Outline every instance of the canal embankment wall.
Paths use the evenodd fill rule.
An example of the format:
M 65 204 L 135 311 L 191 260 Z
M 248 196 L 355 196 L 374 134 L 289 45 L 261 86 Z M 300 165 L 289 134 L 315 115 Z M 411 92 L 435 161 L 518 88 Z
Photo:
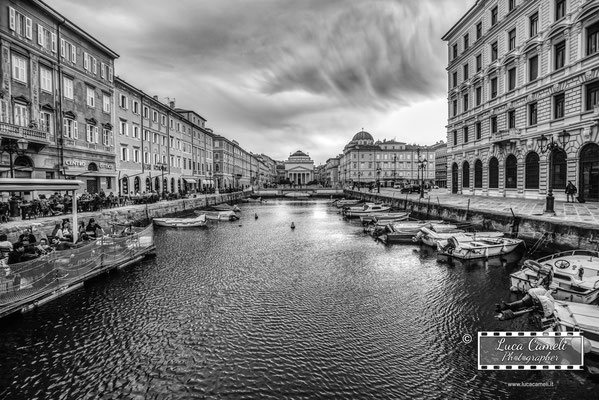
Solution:
M 131 205 L 88 212 L 78 213 L 78 221 L 83 221 L 87 224 L 90 218 L 94 218 L 99 225 L 103 227 L 105 231 L 109 231 L 112 226 L 133 224 L 138 225 L 146 223 L 153 217 L 172 217 L 213 205 L 225 203 L 238 202 L 250 193 L 246 191 L 220 194 L 198 195 L 183 199 L 155 202 L 157 203 Z M 50 236 L 56 224 L 60 224 L 65 219 L 72 219 L 71 213 L 57 216 L 11 221 L 0 225 L 0 233 L 7 234 L 9 241 L 13 242 L 17 241 L 20 234 L 25 228 L 33 227 L 36 234 L 44 233 Z
M 439 203 L 437 199 L 426 197 L 421 199 L 393 197 L 381 194 L 346 190 L 345 197 L 370 202 L 380 202 L 390 205 L 395 208 L 408 210 L 412 218 L 427 219 L 441 219 L 446 221 L 471 224 L 473 228 L 482 231 L 494 230 L 516 235 L 528 243 L 535 243 L 540 240 L 543 246 L 561 250 L 578 249 L 596 250 L 599 237 L 599 227 L 581 222 L 573 222 L 551 219 L 551 215 L 519 215 L 512 212 L 473 209 L 447 204 Z

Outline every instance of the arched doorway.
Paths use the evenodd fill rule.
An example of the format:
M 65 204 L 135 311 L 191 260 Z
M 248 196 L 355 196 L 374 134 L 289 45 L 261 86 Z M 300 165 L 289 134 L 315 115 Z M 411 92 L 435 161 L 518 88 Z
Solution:
M 151 180 L 148 176 L 146 179 L 146 192 L 150 192 L 152 191 Z
M 138 194 L 140 191 L 140 179 L 139 177 L 135 177 L 134 180 L 134 194 Z
M 564 150 L 560 149 L 556 149 L 551 154 L 551 171 L 550 175 L 551 183 L 551 189 L 565 189 L 566 185 L 567 175 L 567 156 Z
M 599 201 L 599 145 L 592 143 L 584 146 L 580 154 L 580 182 L 579 195 L 586 200 L 591 201 Z
M 154 190 L 159 191 L 160 189 L 160 179 L 157 177 L 155 177 L 154 182 Z
M 129 193 L 129 182 L 128 177 L 123 177 L 121 180 L 121 191 L 123 195 L 128 195 Z
M 26 156 L 18 156 L 14 161 L 13 167 L 14 169 L 14 178 L 31 178 L 33 166 L 33 164 L 30 158 Z M 12 157 L 12 153 L 10 156 Z
M 479 158 L 475 161 L 474 172 L 474 187 L 477 188 L 482 188 L 483 176 L 483 167 L 482 162 Z
M 164 178 L 163 181 L 162 188 L 162 192 L 168 191 L 168 182 L 167 178 Z
M 506 177 L 505 186 L 507 188 L 517 188 L 517 158 L 511 153 L 506 159 L 505 166 L 505 179 Z
M 532 152 L 527 155 L 525 162 L 525 189 L 539 189 L 539 157 L 536 152 Z
M 173 178 L 171 178 L 171 192 L 174 193 L 175 193 L 175 179 Z
M 499 163 L 497 158 L 496 157 L 492 157 L 489 162 L 489 188 L 492 188 L 497 189 L 499 186 Z
M 458 192 L 458 167 L 457 163 L 453 163 L 452 168 L 452 193 L 457 194 Z
M 465 188 L 469 188 L 470 170 L 469 164 L 466 160 L 463 164 L 462 175 L 462 187 Z
M 181 187 L 182 185 L 180 177 L 177 181 L 177 185 L 178 193 L 182 192 L 181 191 Z

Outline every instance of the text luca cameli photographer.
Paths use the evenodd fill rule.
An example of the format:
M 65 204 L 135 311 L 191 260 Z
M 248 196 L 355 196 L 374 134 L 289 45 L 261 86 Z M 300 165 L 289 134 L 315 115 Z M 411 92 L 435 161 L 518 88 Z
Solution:
M 584 359 L 584 339 L 578 332 L 478 332 L 478 370 L 506 369 L 521 370 L 538 369 L 565 369 L 569 370 L 582 368 Z

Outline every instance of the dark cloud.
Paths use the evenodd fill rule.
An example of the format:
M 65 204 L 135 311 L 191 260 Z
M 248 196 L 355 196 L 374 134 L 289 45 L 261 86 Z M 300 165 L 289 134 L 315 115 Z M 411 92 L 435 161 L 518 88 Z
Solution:
M 299 148 L 319 156 L 319 162 L 337 154 L 360 127 L 388 117 L 390 112 L 416 105 L 425 100 L 445 98 L 446 47 L 440 38 L 474 1 L 459 0 L 129 0 L 47 0 L 49 4 L 121 55 L 115 73 L 148 93 L 177 98 L 178 105 L 196 109 L 216 131 L 239 142 L 253 152 L 273 152 L 272 157 L 284 157 Z M 377 137 L 402 137 L 396 132 L 372 132 Z M 442 137 L 430 137 L 430 143 Z

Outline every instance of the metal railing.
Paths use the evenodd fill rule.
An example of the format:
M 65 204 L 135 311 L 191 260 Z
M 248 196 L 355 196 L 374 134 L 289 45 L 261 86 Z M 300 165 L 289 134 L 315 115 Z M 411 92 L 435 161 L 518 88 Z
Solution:
M 23 138 L 28 139 L 32 139 L 44 141 L 48 141 L 49 132 L 44 131 L 40 130 L 16 125 L 4 122 L 0 122 L 0 135 L 4 136 L 8 136 L 17 139 Z

